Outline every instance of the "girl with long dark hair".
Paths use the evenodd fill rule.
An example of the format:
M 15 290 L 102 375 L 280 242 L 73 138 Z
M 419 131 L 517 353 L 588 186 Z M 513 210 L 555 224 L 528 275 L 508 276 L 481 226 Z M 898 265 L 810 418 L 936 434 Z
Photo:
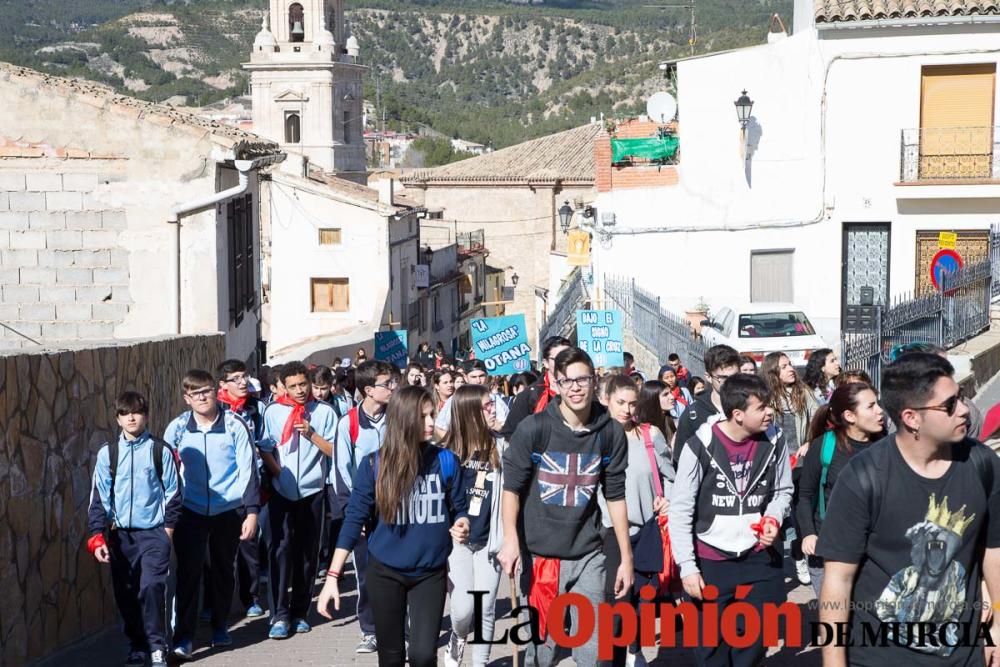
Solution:
M 878 396 L 869 384 L 850 383 L 839 386 L 833 391 L 827 404 L 820 407 L 813 419 L 810 430 L 811 443 L 804 458 L 799 478 L 798 496 L 794 506 L 795 516 L 803 536 L 802 550 L 808 557 L 812 583 L 818 597 L 822 585 L 823 561 L 815 555 L 817 538 L 835 484 L 840 473 L 854 455 L 864 450 L 883 435 L 885 424 L 883 411 L 878 402 Z
M 825 348 L 814 351 L 810 356 L 803 375 L 803 381 L 812 392 L 817 401 L 821 404 L 826 403 L 835 388 L 835 379 L 841 372 L 841 366 L 837 356 L 832 349 Z
M 811 391 L 801 380 L 787 355 L 781 352 L 773 352 L 764 357 L 760 373 L 768 385 L 772 399 L 772 407 L 774 411 L 774 420 L 783 433 L 787 451 L 794 460 L 792 473 L 793 481 L 797 487 L 800 468 L 797 462 L 807 451 L 809 440 L 809 425 L 819 406 Z M 807 562 L 802 549 L 793 514 L 783 523 L 785 538 L 790 544 L 798 581 L 803 585 L 808 585 L 811 580 Z
M 662 382 L 653 380 L 646 382 L 641 386 L 635 412 L 635 421 L 640 424 L 647 423 L 658 428 L 663 435 L 668 444 L 671 444 L 676 430 L 673 413 L 673 409 L 676 405 L 674 395 L 670 388 Z
M 446 370 L 436 371 L 432 376 L 432 392 L 435 409 L 437 411 L 441 410 L 447 400 L 454 394 L 455 390 L 454 374 L 450 371 Z
M 403 632 L 409 616 L 409 663 L 415 667 L 430 667 L 436 664 L 436 643 L 446 596 L 447 561 L 454 541 L 464 542 L 470 533 L 466 494 L 456 455 L 432 444 L 435 412 L 431 397 L 420 387 L 406 387 L 396 392 L 388 404 L 385 441 L 379 451 L 360 460 L 338 542 L 316 607 L 321 615 L 330 619 L 329 601 L 340 610 L 339 580 L 347 557 L 366 528 L 369 555 L 366 582 L 374 618 L 380 667 L 403 667 L 407 659 Z
M 470 533 L 466 543 L 456 543 L 449 558 L 449 575 L 452 585 L 450 604 L 452 630 L 445 652 L 444 664 L 448 667 L 461 666 L 467 636 L 474 631 L 474 600 L 470 591 L 487 591 L 482 601 L 481 636 L 489 643 L 493 638 L 495 621 L 494 610 L 501 569 L 496 557 L 502 543 L 501 501 L 503 480 L 501 466 L 504 444 L 490 428 L 495 415 L 495 398 L 486 386 L 469 384 L 457 389 L 451 402 L 451 425 L 442 444 L 458 457 L 463 474 L 469 509 Z M 474 645 L 472 665 L 483 667 L 489 662 L 490 643 Z
M 663 417 L 654 413 L 655 422 L 640 421 L 636 412 L 640 392 L 631 378 L 621 375 L 613 375 L 608 384 L 607 391 L 609 416 L 622 425 L 626 433 L 628 449 L 628 464 L 626 470 L 626 503 L 630 538 L 632 542 L 634 562 L 640 577 L 653 578 L 654 588 L 658 585 L 657 572 L 640 571 L 644 559 L 639 554 L 645 549 L 639 546 L 639 539 L 644 525 L 659 514 L 666 514 L 669 506 L 669 496 L 675 476 L 667 441 L 659 426 L 663 421 Z M 622 559 L 615 535 L 605 511 L 604 516 L 604 548 L 607 576 L 605 590 L 609 600 L 614 600 L 615 575 Z M 616 667 L 628 664 L 643 665 L 645 661 L 637 644 L 633 644 L 627 651 L 625 647 L 615 647 L 611 665 Z M 632 590 L 624 599 L 634 604 L 637 600 Z M 659 546 L 662 572 L 662 542 Z
M 693 400 L 692 392 L 686 387 L 680 385 L 675 369 L 668 364 L 661 367 L 659 371 L 658 380 L 668 388 L 674 400 L 674 405 L 671 411 L 671 415 L 674 420 L 678 419 L 687 407 Z

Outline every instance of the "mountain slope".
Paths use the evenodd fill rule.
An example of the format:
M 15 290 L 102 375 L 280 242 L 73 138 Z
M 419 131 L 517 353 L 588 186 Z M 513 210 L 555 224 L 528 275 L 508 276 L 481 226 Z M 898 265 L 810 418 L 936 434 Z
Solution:
M 566 6 L 524 6 L 473 0 L 417 3 L 396 0 L 367 0 L 347 13 L 352 32 L 361 43 L 363 61 L 373 68 L 366 85 L 366 99 L 380 102 L 388 125 L 398 129 L 424 123 L 443 133 L 500 147 L 576 125 L 600 113 L 626 115 L 642 108 L 644 98 L 665 85 L 657 62 L 688 53 L 691 30 L 687 9 L 652 9 L 630 2 L 608 3 L 566 2 Z M 202 105 L 246 91 L 248 81 L 241 69 L 262 19 L 263 0 L 113 0 L 9 0 L 0 9 L 0 58 L 53 72 L 96 79 L 145 99 Z M 763 41 L 771 12 L 788 11 L 790 0 L 697 0 L 697 50 L 702 53 Z

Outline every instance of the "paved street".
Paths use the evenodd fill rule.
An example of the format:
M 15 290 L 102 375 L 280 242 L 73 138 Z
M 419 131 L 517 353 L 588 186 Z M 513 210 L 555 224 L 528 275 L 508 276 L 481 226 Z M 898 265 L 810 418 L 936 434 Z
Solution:
M 377 665 L 376 655 L 359 656 L 353 652 L 359 637 L 353 610 L 355 602 L 352 577 L 347 577 L 345 583 L 349 590 L 344 599 L 341 613 L 332 621 L 326 621 L 313 612 L 311 620 L 315 624 L 312 632 L 283 641 L 268 640 L 266 636 L 268 625 L 265 618 L 236 621 L 231 631 L 235 646 L 226 650 L 205 649 L 208 639 L 208 626 L 201 626 L 200 648 L 196 653 L 196 664 L 201 667 L 288 667 L 301 665 Z M 40 667 L 72 666 L 91 667 L 118 667 L 125 658 L 121 635 L 116 630 L 103 633 L 72 649 L 61 653 L 45 661 Z M 775 651 L 767 663 L 774 667 L 789 667 L 794 659 L 796 667 L 817 667 L 820 663 L 818 650 L 787 649 Z M 676 667 L 693 667 L 694 661 L 690 651 L 681 649 L 664 649 L 658 654 L 656 648 L 647 648 L 643 653 L 652 664 Z M 512 664 L 510 646 L 496 646 L 491 656 L 491 666 L 507 666 Z M 789 599 L 803 605 L 813 599 L 811 587 L 796 586 L 790 589 Z M 498 616 L 507 614 L 510 609 L 507 584 L 502 584 L 497 612 Z M 510 628 L 511 620 L 504 617 L 497 622 L 497 635 Z M 442 650 L 447 636 L 443 632 L 439 642 Z M 465 664 L 471 664 L 471 651 L 467 650 Z M 574 662 L 567 657 L 560 664 L 570 665 Z M 807 619 L 815 618 L 812 613 L 803 615 Z M 446 616 L 444 625 L 446 631 L 448 622 Z

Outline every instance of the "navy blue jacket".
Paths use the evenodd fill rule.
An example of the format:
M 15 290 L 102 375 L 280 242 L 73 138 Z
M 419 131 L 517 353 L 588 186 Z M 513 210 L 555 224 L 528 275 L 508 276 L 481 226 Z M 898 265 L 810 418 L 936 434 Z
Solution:
M 394 522 L 385 524 L 378 515 L 375 503 L 375 472 L 373 468 L 373 456 L 366 456 L 360 461 L 336 548 L 353 550 L 364 526 L 369 526 L 368 550 L 374 558 L 404 576 L 417 576 L 438 570 L 445 566 L 452 549 L 452 540 L 449 531 L 453 523 L 460 518 L 467 517 L 467 498 L 461 469 L 456 457 L 454 464 L 456 472 L 448 485 L 444 482 L 438 457 L 440 448 L 426 442 L 422 447 L 420 468 L 409 498 L 405 498 Z

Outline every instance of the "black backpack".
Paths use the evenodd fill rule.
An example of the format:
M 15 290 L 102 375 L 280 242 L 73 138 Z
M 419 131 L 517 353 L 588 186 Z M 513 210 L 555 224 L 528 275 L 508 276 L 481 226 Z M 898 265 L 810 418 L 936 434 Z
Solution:
M 879 483 L 881 473 L 878 464 L 875 460 L 875 449 L 860 453 L 851 462 L 858 466 L 858 479 L 861 491 L 868 500 L 870 526 L 874 526 L 877 521 L 883 498 L 883 484 Z M 992 461 L 997 455 L 988 447 L 970 439 L 965 439 L 968 449 L 968 459 L 975 467 L 988 500 L 993 489 L 994 479 Z M 882 449 L 887 452 L 887 448 Z
M 177 450 L 158 437 L 151 436 L 153 448 L 153 464 L 162 488 L 165 492 L 165 485 L 163 479 L 163 469 L 162 456 L 164 449 L 169 450 L 174 460 L 175 468 L 179 470 L 179 463 Z M 110 501 L 113 512 L 115 488 L 119 455 L 119 442 L 117 438 L 108 443 L 110 470 Z M 180 478 L 178 473 L 178 486 L 180 483 Z

